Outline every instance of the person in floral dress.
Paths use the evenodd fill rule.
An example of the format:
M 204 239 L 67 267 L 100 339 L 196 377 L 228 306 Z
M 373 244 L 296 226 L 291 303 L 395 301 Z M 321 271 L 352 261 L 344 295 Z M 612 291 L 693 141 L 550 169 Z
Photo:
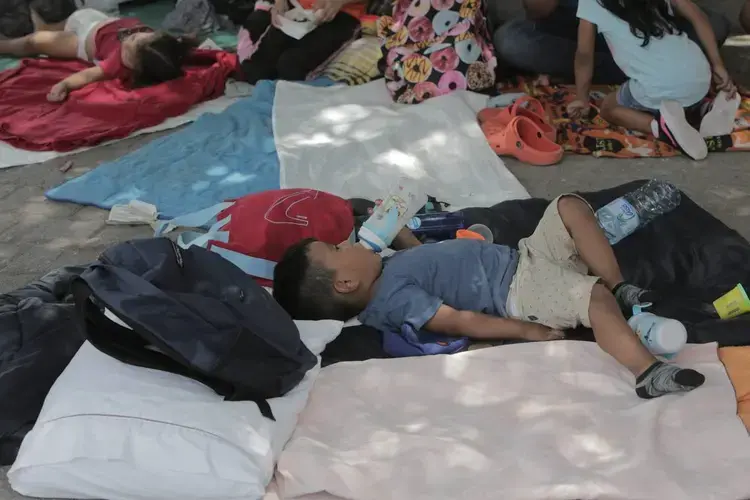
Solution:
M 378 32 L 385 61 L 385 77 L 387 87 L 396 102 L 408 104 L 416 104 L 433 97 L 447 94 L 457 90 L 483 91 L 495 85 L 495 70 L 497 63 L 489 35 L 483 0 L 396 0 L 392 16 L 381 16 L 378 25 Z

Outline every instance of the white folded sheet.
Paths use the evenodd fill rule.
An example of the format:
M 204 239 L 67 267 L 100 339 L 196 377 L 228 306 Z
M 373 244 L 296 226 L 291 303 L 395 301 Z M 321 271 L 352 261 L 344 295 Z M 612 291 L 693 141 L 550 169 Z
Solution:
M 385 195 L 400 174 L 421 179 L 427 193 L 451 204 L 452 210 L 473 206 L 490 206 L 506 200 L 528 198 L 529 194 L 489 146 L 476 120 L 476 114 L 487 102 L 487 96 L 465 91 L 430 99 L 418 105 L 393 104 L 382 79 L 364 85 L 348 87 L 320 87 L 288 82 L 278 82 L 276 91 L 273 116 L 274 134 L 281 167 L 280 178 L 282 188 L 304 187 L 324 190 L 346 198 L 361 197 L 373 200 Z

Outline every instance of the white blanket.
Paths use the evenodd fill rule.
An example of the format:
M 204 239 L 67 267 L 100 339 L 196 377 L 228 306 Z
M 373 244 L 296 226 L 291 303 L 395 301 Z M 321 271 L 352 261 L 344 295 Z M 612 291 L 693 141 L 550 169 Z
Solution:
M 632 376 L 592 343 L 561 341 L 490 348 L 456 355 L 340 363 L 322 370 L 292 439 L 281 456 L 268 498 L 327 498 L 316 491 L 351 500 L 529 499 L 732 500 L 750 497 L 750 437 L 736 414 L 736 396 L 717 354 L 717 345 L 689 346 L 678 358 L 679 364 L 697 369 L 706 375 L 706 385 L 690 393 L 644 401 L 635 396 Z
M 476 112 L 486 104 L 486 96 L 466 91 L 431 99 L 418 105 L 399 105 L 393 103 L 381 79 L 364 85 L 349 87 L 319 87 L 287 82 L 277 83 L 273 117 L 274 133 L 281 167 L 280 178 L 282 188 L 306 187 L 328 191 L 346 198 L 357 197 L 375 199 L 386 193 L 400 175 L 422 179 L 427 193 L 452 204 L 454 209 L 472 206 L 489 206 L 502 201 L 529 197 L 527 191 L 492 151 L 476 121 Z
M 24 165 L 40 163 L 59 157 L 77 153 L 100 146 L 117 142 L 122 139 L 112 140 L 92 147 L 81 148 L 67 152 L 45 151 L 30 151 L 13 147 L 9 144 L 0 141 L 0 169 Z M 175 128 L 195 120 L 204 113 L 219 113 L 235 102 L 237 98 L 223 96 L 216 99 L 204 102 L 193 107 L 186 114 L 170 118 L 155 126 L 138 130 L 127 138 L 145 134 Z

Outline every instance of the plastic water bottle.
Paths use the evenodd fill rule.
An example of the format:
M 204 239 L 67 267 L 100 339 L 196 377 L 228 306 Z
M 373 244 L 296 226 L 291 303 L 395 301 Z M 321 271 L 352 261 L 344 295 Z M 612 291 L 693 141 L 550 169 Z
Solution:
M 418 214 L 411 218 L 406 225 L 417 237 L 424 237 L 428 239 L 437 241 L 455 238 L 457 231 L 465 228 L 464 216 L 459 212 L 435 212 L 437 213 Z
M 362 225 L 358 233 L 360 244 L 376 252 L 380 252 L 387 248 L 399 232 L 406 224 L 427 202 L 427 196 L 422 190 L 418 181 L 407 177 L 402 177 L 374 209 L 372 214 Z
M 596 216 L 610 243 L 615 244 L 638 229 L 646 225 L 659 216 L 675 209 L 681 203 L 681 194 L 678 188 L 674 185 L 665 181 L 657 180 L 650 180 L 642 186 L 634 191 L 614 200 L 596 212 Z
M 633 315 L 628 321 L 629 325 L 652 354 L 668 358 L 672 357 L 682 349 L 687 341 L 687 332 L 683 324 L 676 320 L 659 316 L 648 312 L 644 312 L 643 309 L 649 307 L 650 303 L 633 306 Z

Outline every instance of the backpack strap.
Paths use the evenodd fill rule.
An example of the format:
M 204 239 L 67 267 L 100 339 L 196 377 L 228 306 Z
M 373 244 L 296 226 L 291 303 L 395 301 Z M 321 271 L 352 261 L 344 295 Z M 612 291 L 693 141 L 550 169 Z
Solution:
M 221 212 L 232 206 L 235 202 L 224 202 L 190 213 L 184 214 L 169 220 L 159 221 L 156 227 L 154 237 L 162 236 L 180 227 L 187 228 L 201 228 L 206 227 L 214 221 Z M 214 229 L 215 224 L 210 229 Z
M 181 248 L 186 249 L 192 246 L 197 246 L 208 249 L 211 241 L 219 241 L 224 243 L 228 243 L 229 237 L 229 233 L 226 231 L 210 231 L 206 233 L 202 233 L 193 231 L 184 231 L 177 236 L 176 243 Z M 222 222 L 226 223 L 227 221 L 223 220 Z
M 247 274 L 272 281 L 273 273 L 276 263 L 266 259 L 249 256 L 221 246 L 212 244 L 214 242 L 229 243 L 229 232 L 220 230 L 232 220 L 230 215 L 214 223 L 205 234 L 194 231 L 184 231 L 177 237 L 177 244 L 185 250 L 191 246 L 200 246 L 220 255 L 234 264 Z M 207 226 L 213 220 L 224 210 L 232 206 L 235 202 L 223 202 L 211 207 L 177 217 L 168 221 L 161 221 L 157 227 L 154 236 L 158 237 L 180 227 L 198 228 Z
M 106 316 L 103 310 L 92 301 L 92 291 L 86 281 L 79 277 L 75 279 L 71 285 L 71 291 L 76 307 L 76 322 L 79 330 L 86 340 L 103 353 L 130 365 L 169 372 L 195 380 L 209 387 L 227 400 L 232 401 L 251 400 L 256 403 L 262 416 L 274 421 L 276 420 L 267 399 L 238 392 L 232 384 L 213 378 L 207 377 L 196 371 L 192 370 L 156 349 L 134 330 L 120 325 Z
M 273 281 L 273 274 L 276 263 L 266 259 L 250 256 L 221 246 L 216 244 L 210 244 L 208 248 L 211 251 L 220 255 L 234 264 L 248 274 L 252 276 Z

